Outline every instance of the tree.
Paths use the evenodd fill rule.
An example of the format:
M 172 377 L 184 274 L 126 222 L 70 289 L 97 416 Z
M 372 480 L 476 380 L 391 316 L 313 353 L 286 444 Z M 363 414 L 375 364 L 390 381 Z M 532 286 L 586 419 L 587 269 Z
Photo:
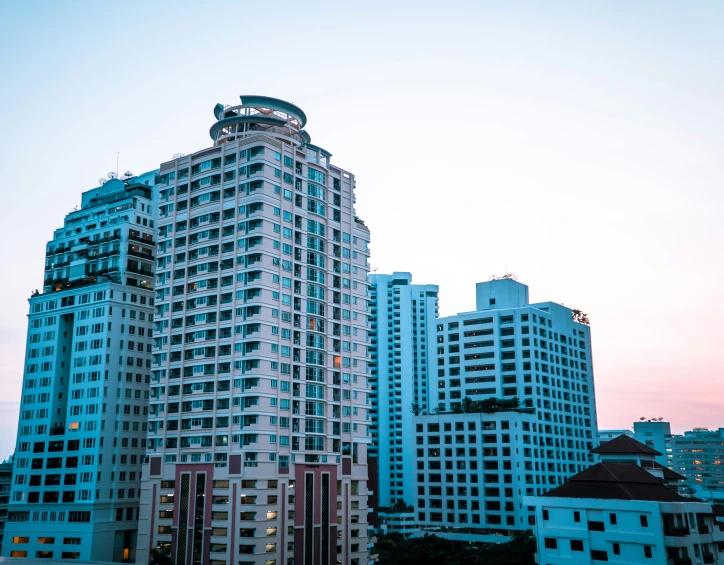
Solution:
M 380 538 L 375 548 L 380 557 L 379 565 L 535 565 L 535 538 L 528 532 L 514 534 L 511 540 L 506 543 L 474 544 L 466 542 L 449 540 L 438 536 L 426 534 L 422 537 L 405 539 L 397 533 Z
M 159 548 L 155 548 L 151 550 L 149 557 L 149 565 L 174 565 L 170 553 L 171 553 L 171 549 L 169 545 L 167 545 Z
M 468 413 L 478 412 L 477 402 L 473 401 L 471 398 L 466 396 L 463 400 L 462 404 L 462 408 L 463 412 Z
M 417 403 L 412 403 L 411 406 L 411 411 L 415 416 L 419 415 L 419 413 L 421 409 L 420 405 Z
M 579 309 L 572 309 L 572 317 L 573 321 L 586 325 L 591 325 L 588 316 Z

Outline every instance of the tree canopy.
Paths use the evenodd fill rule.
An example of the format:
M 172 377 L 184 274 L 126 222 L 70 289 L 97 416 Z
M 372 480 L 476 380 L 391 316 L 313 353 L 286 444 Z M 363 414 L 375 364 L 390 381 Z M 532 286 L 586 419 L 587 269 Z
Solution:
M 524 533 L 516 533 L 509 542 L 503 543 L 471 544 L 467 542 L 449 540 L 434 535 L 405 539 L 401 534 L 391 534 L 379 539 L 375 547 L 375 552 L 379 554 L 379 565 L 535 565 L 535 539 L 529 532 Z

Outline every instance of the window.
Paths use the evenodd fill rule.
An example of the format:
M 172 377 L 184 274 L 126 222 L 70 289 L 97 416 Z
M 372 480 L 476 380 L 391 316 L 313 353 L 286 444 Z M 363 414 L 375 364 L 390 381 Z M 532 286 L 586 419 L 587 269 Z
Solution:
M 579 523 L 580 521 L 580 512 L 578 511 L 574 511 L 574 522 Z
M 588 523 L 588 530 L 591 531 L 605 531 L 604 524 L 604 522 L 600 521 L 593 521 L 589 520 Z
M 618 555 L 620 555 L 620 547 L 619 543 L 613 543 L 612 546 L 613 550 L 613 554 Z
M 582 540 L 577 540 L 573 539 L 571 540 L 570 541 L 570 549 L 573 551 L 581 551 L 581 553 L 584 549 Z
M 648 527 L 648 521 L 647 516 L 643 515 L 641 515 L 640 518 L 640 523 L 642 527 Z
M 555 538 L 545 538 L 544 540 L 544 544 L 546 549 L 557 549 L 557 539 Z
M 609 517 L 610 517 L 610 522 L 612 525 L 616 525 L 617 523 L 617 517 L 615 513 L 611 513 Z
M 591 550 L 590 555 L 591 553 L 591 559 L 594 560 L 604 561 L 608 561 L 607 551 L 597 550 Z
M 644 556 L 647 558 L 652 558 L 652 550 L 651 546 L 644 546 Z
M 543 517 L 543 520 L 549 520 L 549 512 L 547 509 L 543 509 L 542 513 Z

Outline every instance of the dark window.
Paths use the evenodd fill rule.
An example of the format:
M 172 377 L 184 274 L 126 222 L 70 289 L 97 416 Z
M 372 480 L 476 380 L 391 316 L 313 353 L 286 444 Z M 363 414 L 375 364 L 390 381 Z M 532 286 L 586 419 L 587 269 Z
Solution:
M 608 561 L 607 551 L 597 550 L 591 550 L 591 559 L 593 560 L 604 561 Z
M 588 524 L 588 530 L 591 531 L 604 531 L 604 522 L 598 521 L 590 521 L 589 519 Z
M 610 522 L 612 525 L 616 525 L 617 523 L 617 517 L 615 513 L 611 513 L 609 516 L 610 518 Z
M 646 558 L 652 558 L 652 551 L 651 546 L 644 546 L 644 554 Z
M 579 523 L 580 521 L 580 512 L 578 511 L 574 511 L 574 522 Z
M 544 541 L 545 548 L 550 549 L 557 549 L 557 539 L 555 538 L 545 538 Z
M 543 520 L 549 520 L 549 511 L 546 509 L 545 508 L 542 512 Z
M 581 540 L 577 540 L 573 539 L 571 540 L 570 541 L 570 547 L 572 551 L 582 551 L 584 550 L 583 541 Z
M 647 516 L 643 515 L 641 515 L 640 518 L 640 522 L 642 527 L 648 527 L 648 521 Z
M 619 543 L 613 543 L 613 553 L 616 555 L 620 555 L 620 547 Z

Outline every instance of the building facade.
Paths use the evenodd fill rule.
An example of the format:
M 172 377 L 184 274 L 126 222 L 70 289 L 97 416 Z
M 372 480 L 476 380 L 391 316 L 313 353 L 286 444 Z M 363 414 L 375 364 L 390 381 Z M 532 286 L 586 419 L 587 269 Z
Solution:
M 687 431 L 682 435 L 673 435 L 668 438 L 670 450 L 670 468 L 686 478 L 682 486 L 682 492 L 707 500 L 724 501 L 724 444 L 724 427 L 717 430 L 709 430 L 705 428 L 694 428 L 694 430 Z
M 409 441 L 415 432 L 413 421 L 415 415 L 429 409 L 428 384 L 428 362 L 427 349 L 430 332 L 438 315 L 438 287 L 434 285 L 413 285 L 411 273 L 396 273 L 389 275 L 370 275 L 371 322 L 372 434 L 373 443 L 370 447 L 370 455 L 377 458 L 379 476 L 383 478 L 377 486 L 379 507 L 387 507 L 402 501 L 409 504 L 416 498 L 414 481 L 416 470 L 414 445 Z
M 598 439 L 598 445 L 605 443 L 621 435 L 625 435 L 630 437 L 634 437 L 634 433 L 630 430 L 626 429 L 615 430 L 599 430 L 597 435 Z
M 12 488 L 2 549 L 2 556 L 109 561 L 133 561 L 135 552 L 142 460 L 145 455 L 150 372 L 155 248 L 155 207 L 152 201 L 156 171 L 138 177 L 112 178 L 99 187 L 83 193 L 81 208 L 70 213 L 47 246 L 43 292 L 31 296 L 23 385 Z
M 0 464 L 0 555 L 2 551 L 2 545 L 4 538 L 4 531 L 8 516 L 8 506 L 10 498 L 13 470 L 13 466 L 12 457 L 11 459 Z
M 656 457 L 656 461 L 663 466 L 671 467 L 671 439 L 672 435 L 671 430 L 670 423 L 662 420 L 644 420 L 633 423 L 633 437 L 638 441 L 661 453 Z
M 158 238 L 158 265 L 148 451 L 143 476 L 138 559 L 144 563 L 152 549 L 168 547 L 176 565 L 247 565 L 362 564 L 368 561 L 367 504 L 367 450 L 370 442 L 369 295 L 367 286 L 369 230 L 355 214 L 355 180 L 352 174 L 331 164 L 331 153 L 311 143 L 303 110 L 279 99 L 242 95 L 240 105 L 214 108 L 216 120 L 210 131 L 213 146 L 161 165 Z
M 469 539 L 489 535 L 509 535 L 514 531 L 529 528 L 534 518 L 522 502 L 523 496 L 541 494 L 593 462 L 592 448 L 597 428 L 591 347 L 590 326 L 575 319 L 571 309 L 552 302 L 529 304 L 528 287 L 509 278 L 476 284 L 477 311 L 438 319 L 429 339 L 430 382 L 427 395 L 433 411 L 444 414 L 449 433 L 467 427 L 469 413 L 479 412 L 474 434 L 460 434 L 461 444 L 442 448 L 450 451 L 474 448 L 473 439 L 482 440 L 481 452 L 488 440 L 498 468 L 486 474 L 485 461 L 478 461 L 478 468 L 459 469 L 455 481 L 477 489 L 481 507 L 471 514 L 471 494 L 444 499 L 445 509 L 429 508 L 431 494 L 441 488 L 429 479 L 438 476 L 440 462 L 429 458 L 435 449 L 424 435 L 416 438 L 422 445 L 423 460 L 418 462 L 415 505 L 420 523 Z M 416 422 L 418 434 L 430 434 L 426 421 L 431 416 L 421 416 Z M 450 433 L 440 441 L 458 443 L 457 434 Z M 467 465 L 466 461 L 455 461 L 455 465 Z M 484 426 L 494 426 L 488 435 Z M 483 513 L 482 505 L 492 511 Z
M 563 563 L 586 565 L 605 562 L 633 565 L 647 564 L 690 565 L 697 563 L 724 563 L 724 522 L 720 522 L 711 504 L 682 497 L 676 491 L 676 485 L 683 477 L 660 465 L 656 460 L 658 452 L 625 435 L 595 449 L 601 462 L 572 477 L 564 484 L 540 496 L 525 498 L 525 503 L 535 508 L 538 555 L 537 562 L 541 565 L 559 565 Z
M 495 412 L 443 413 L 416 416 L 415 421 L 414 447 L 417 464 L 415 505 L 417 523 L 425 530 L 452 539 L 471 541 L 500 541 L 501 536 L 509 536 L 515 531 L 530 529 L 532 525 L 527 507 L 522 504 L 523 496 L 534 489 L 540 472 L 536 472 L 536 465 L 541 459 L 534 454 L 537 421 L 534 409 L 520 409 Z

